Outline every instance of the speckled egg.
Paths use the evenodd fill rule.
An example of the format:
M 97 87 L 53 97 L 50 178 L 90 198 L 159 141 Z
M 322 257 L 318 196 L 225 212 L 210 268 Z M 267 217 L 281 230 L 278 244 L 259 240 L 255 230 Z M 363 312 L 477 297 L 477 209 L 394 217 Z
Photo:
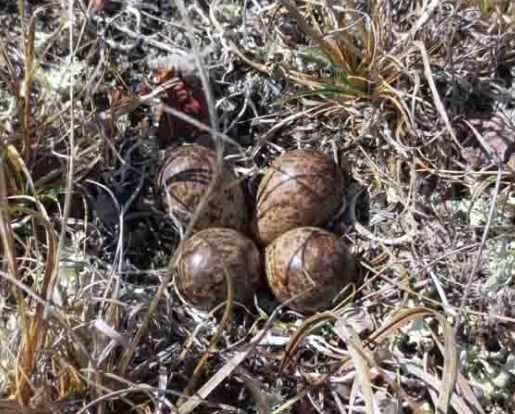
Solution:
M 209 228 L 196 233 L 184 242 L 177 257 L 176 265 L 177 273 L 177 286 L 179 291 L 190 304 L 202 310 L 208 311 L 225 300 L 227 296 L 227 287 L 224 272 L 225 270 L 232 283 L 234 301 L 245 304 L 251 301 L 261 279 L 261 267 L 260 254 L 253 241 L 234 229 L 224 228 Z
M 337 164 L 326 154 L 317 150 L 303 149 L 286 152 L 275 160 L 268 168 L 258 188 L 256 206 L 256 216 L 254 225 L 257 238 L 262 244 L 266 245 L 285 232 L 296 227 L 307 226 L 323 226 L 329 222 L 341 205 L 343 194 L 343 175 Z
M 171 213 L 183 224 L 188 224 L 191 217 L 214 178 L 216 162 L 216 154 L 214 150 L 198 144 L 191 144 L 182 146 L 167 152 L 157 172 L 157 184 L 161 191 L 161 196 L 164 206 Z M 248 218 L 247 206 L 241 185 L 233 171 L 228 165 L 224 165 L 222 176 L 213 192 L 206 206 L 192 230 L 197 231 L 210 227 L 227 227 L 242 231 L 246 229 Z
M 336 305 L 333 301 L 346 286 L 356 280 L 356 262 L 343 242 L 334 234 L 322 229 L 314 227 L 300 227 L 282 234 L 266 247 L 265 256 L 266 277 L 273 293 L 279 301 L 284 302 L 300 295 L 302 296 L 285 305 L 292 309 L 304 313 L 311 313 L 323 310 Z M 343 298 L 349 293 L 345 292 Z

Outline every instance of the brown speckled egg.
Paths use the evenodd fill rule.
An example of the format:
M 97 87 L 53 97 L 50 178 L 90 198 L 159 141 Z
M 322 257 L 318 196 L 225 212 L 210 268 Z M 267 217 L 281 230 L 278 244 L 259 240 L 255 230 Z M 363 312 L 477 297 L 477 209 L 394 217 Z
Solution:
M 255 229 L 259 241 L 265 245 L 273 241 L 276 237 L 293 228 L 304 226 L 325 226 L 341 206 L 343 194 L 343 175 L 337 164 L 330 157 L 318 150 L 303 149 L 286 152 L 275 160 L 268 168 L 259 186 L 257 195 Z
M 247 304 L 251 301 L 261 279 L 261 267 L 260 254 L 253 241 L 234 229 L 224 228 L 210 228 L 197 232 L 185 241 L 181 248 L 176 261 L 177 286 L 179 291 L 190 304 L 202 310 L 209 311 L 227 298 L 227 288 L 224 276 L 224 268 L 232 282 L 233 288 L 233 300 L 240 303 Z
M 300 227 L 284 233 L 267 246 L 265 253 L 266 273 L 269 286 L 277 299 L 283 302 L 309 290 L 306 294 L 286 305 L 290 308 L 303 313 L 311 313 L 323 310 L 336 305 L 333 301 L 340 292 L 350 283 L 356 280 L 356 273 L 355 260 L 342 241 L 334 234 L 316 227 Z M 340 300 L 348 294 L 347 290 Z
M 192 144 L 182 146 L 168 152 L 158 170 L 157 181 L 165 207 L 184 224 L 188 224 L 191 217 L 210 185 L 215 173 L 216 157 L 215 151 L 202 145 Z M 232 170 L 229 166 L 224 165 L 222 177 L 217 188 L 213 192 L 210 199 L 195 225 L 193 230 L 198 231 L 210 227 L 227 227 L 242 231 L 246 229 L 248 213 L 244 194 L 240 183 Z

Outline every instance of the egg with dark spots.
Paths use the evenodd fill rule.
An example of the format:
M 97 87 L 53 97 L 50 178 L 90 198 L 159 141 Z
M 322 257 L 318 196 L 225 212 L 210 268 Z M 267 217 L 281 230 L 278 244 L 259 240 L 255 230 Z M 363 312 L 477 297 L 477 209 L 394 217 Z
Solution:
M 168 151 L 158 169 L 157 176 L 157 185 L 161 192 L 162 203 L 167 210 L 172 215 L 184 225 L 188 225 L 192 216 L 215 177 L 216 155 L 215 151 L 202 145 L 190 144 Z M 193 228 L 193 232 L 212 227 L 223 227 L 232 228 L 239 231 L 245 231 L 248 223 L 248 214 L 246 201 L 242 187 L 232 168 L 225 163 L 222 167 L 222 173 L 206 204 Z
M 337 164 L 327 155 L 321 151 L 308 149 L 300 149 L 286 152 L 277 158 L 267 169 L 263 178 L 258 187 L 254 228 L 260 243 L 266 245 L 285 232 L 294 228 L 304 226 L 324 227 L 338 211 L 342 202 L 344 191 L 344 184 L 343 175 Z
M 332 233 L 316 227 L 299 227 L 282 234 L 266 247 L 265 258 L 266 277 L 272 292 L 280 302 L 286 302 L 286 306 L 299 312 L 308 314 L 327 309 L 336 305 L 347 297 L 351 290 L 345 290 L 353 283 L 357 283 L 357 264 L 354 258 L 342 240 Z M 338 297 L 340 292 L 344 292 L 342 297 Z
M 231 282 L 233 293 L 233 301 L 248 305 L 252 300 L 257 288 L 261 281 L 261 268 L 260 253 L 253 241 L 241 233 L 233 229 L 225 228 L 210 228 L 195 233 L 183 243 L 178 254 L 175 266 L 177 277 L 177 287 L 182 296 L 193 306 L 205 311 L 209 311 L 227 299 L 228 294 L 227 285 L 227 279 Z

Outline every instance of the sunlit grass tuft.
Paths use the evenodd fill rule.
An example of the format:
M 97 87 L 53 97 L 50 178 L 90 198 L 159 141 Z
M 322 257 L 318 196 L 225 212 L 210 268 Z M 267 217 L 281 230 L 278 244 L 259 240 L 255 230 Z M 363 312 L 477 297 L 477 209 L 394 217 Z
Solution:
M 414 48 L 410 42 L 398 42 L 398 36 L 392 36 L 392 28 L 386 4 L 381 1 L 370 2 L 365 10 L 362 2 L 350 0 L 323 3 L 304 1 L 281 0 L 270 18 L 263 51 L 252 53 L 231 41 L 234 53 L 254 68 L 273 75 L 280 75 L 301 86 L 301 90 L 278 101 L 275 105 L 282 105 L 288 101 L 312 98 L 321 100 L 321 104 L 333 103 L 320 112 L 346 112 L 346 108 L 380 107 L 390 114 L 392 128 L 398 137 L 412 130 L 413 122 L 400 84 L 410 80 L 406 60 Z M 276 22 L 278 13 L 287 13 L 294 23 L 288 30 L 295 34 L 287 34 Z M 258 56 L 266 49 L 272 50 L 271 54 L 279 57 L 282 62 L 271 64 Z M 439 44 L 432 44 L 427 46 L 432 53 L 438 48 Z M 212 10 L 212 17 L 217 24 L 216 13 Z

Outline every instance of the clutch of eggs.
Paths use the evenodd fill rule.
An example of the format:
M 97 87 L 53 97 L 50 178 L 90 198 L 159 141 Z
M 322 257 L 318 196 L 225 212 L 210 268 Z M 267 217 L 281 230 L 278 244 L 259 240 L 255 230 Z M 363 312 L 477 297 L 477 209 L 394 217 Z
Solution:
M 248 303 L 255 293 L 260 282 L 262 270 L 261 260 L 264 256 L 264 268 L 267 282 L 276 298 L 290 308 L 303 313 L 313 313 L 336 305 L 339 294 L 357 280 L 356 263 L 343 241 L 322 227 L 339 211 L 343 197 L 343 175 L 337 164 L 323 152 L 315 150 L 296 150 L 286 152 L 271 163 L 259 185 L 256 203 L 256 215 L 254 223 L 256 239 L 265 249 L 262 257 L 255 242 L 244 234 L 248 218 L 244 194 L 231 169 L 224 164 L 222 179 L 196 225 L 194 234 L 182 244 L 176 264 L 178 290 L 192 305 L 208 311 L 227 298 L 227 281 L 233 286 L 234 301 Z M 158 182 L 163 192 L 165 205 L 174 215 L 189 218 L 213 179 L 216 155 L 212 149 L 193 144 L 183 146 L 168 153 L 158 173 Z

